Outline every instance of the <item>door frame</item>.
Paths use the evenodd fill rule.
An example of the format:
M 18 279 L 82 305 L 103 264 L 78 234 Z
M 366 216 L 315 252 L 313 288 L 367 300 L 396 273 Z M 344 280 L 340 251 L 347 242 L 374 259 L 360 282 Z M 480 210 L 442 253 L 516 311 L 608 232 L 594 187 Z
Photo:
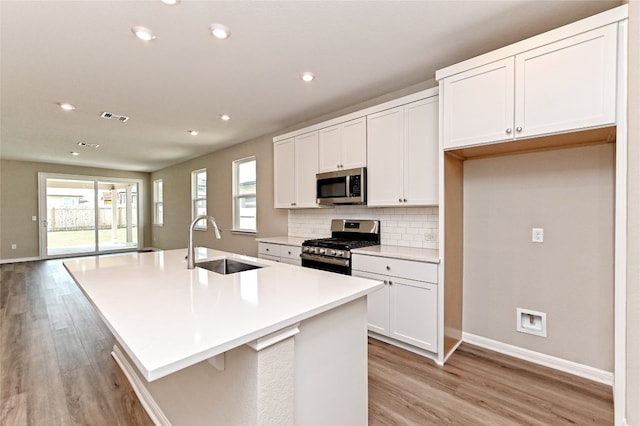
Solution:
M 96 227 L 98 223 L 98 215 L 97 200 L 98 194 L 96 185 L 100 182 L 107 181 L 122 183 L 133 183 L 137 184 L 137 197 L 136 201 L 137 215 L 137 233 L 138 245 L 135 250 L 140 250 L 143 244 L 143 230 L 144 206 L 142 202 L 144 195 L 143 179 L 100 176 L 38 172 L 38 204 L 39 220 L 38 224 L 39 244 L 39 253 L 41 259 L 47 259 L 68 257 L 68 254 L 62 255 L 48 255 L 46 226 L 47 218 L 47 179 L 58 179 L 92 181 L 94 184 L 94 204 L 96 208 L 94 212 Z M 93 251 L 83 253 L 77 255 L 91 255 L 122 252 L 128 249 L 107 250 L 99 251 L 99 241 L 96 234 L 96 243 Z

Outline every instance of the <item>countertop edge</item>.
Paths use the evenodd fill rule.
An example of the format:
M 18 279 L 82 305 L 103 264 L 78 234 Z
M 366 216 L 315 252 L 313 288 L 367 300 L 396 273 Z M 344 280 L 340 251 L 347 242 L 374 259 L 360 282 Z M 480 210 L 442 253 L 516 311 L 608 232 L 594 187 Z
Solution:
M 427 249 L 406 247 L 398 246 L 381 245 L 377 246 L 372 246 L 350 250 L 352 254 L 365 255 L 375 257 L 379 257 L 405 260 L 439 264 L 441 261 L 438 249 Z

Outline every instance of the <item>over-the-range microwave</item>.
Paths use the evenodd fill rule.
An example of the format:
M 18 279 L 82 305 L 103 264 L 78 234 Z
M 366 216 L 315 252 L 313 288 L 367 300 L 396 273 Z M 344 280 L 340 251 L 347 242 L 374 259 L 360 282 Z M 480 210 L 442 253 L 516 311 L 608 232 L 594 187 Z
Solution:
M 333 205 L 344 204 L 366 204 L 366 167 L 358 168 L 316 174 L 316 202 L 319 204 Z

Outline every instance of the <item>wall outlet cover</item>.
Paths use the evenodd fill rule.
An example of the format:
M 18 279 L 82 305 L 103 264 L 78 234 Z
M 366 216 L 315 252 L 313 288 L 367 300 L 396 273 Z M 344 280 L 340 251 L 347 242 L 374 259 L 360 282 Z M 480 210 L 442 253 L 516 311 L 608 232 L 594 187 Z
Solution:
M 517 331 L 542 337 L 547 337 L 546 313 L 521 308 L 517 308 Z

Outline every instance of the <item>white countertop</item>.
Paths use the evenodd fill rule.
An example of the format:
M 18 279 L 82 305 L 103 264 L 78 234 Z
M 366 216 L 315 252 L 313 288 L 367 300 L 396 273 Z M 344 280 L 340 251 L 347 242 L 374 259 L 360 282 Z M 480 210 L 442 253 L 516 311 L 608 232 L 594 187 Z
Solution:
M 279 244 L 284 245 L 301 246 L 306 239 L 306 238 L 297 237 L 283 236 L 278 236 L 276 237 L 264 237 L 256 238 L 256 241 L 260 242 L 269 243 Z
M 63 262 L 65 266 L 81 289 L 97 309 L 117 340 L 147 380 L 152 381 L 231 349 L 361 297 L 383 286 L 381 282 L 279 263 L 205 248 L 197 248 L 197 260 L 227 257 L 266 266 L 262 268 L 233 274 L 223 275 L 200 268 L 186 269 L 186 249 L 83 258 Z
M 414 248 L 397 246 L 383 245 L 371 246 L 351 250 L 352 254 L 359 254 L 382 257 L 417 261 L 433 263 L 440 263 L 439 251 L 435 249 Z

